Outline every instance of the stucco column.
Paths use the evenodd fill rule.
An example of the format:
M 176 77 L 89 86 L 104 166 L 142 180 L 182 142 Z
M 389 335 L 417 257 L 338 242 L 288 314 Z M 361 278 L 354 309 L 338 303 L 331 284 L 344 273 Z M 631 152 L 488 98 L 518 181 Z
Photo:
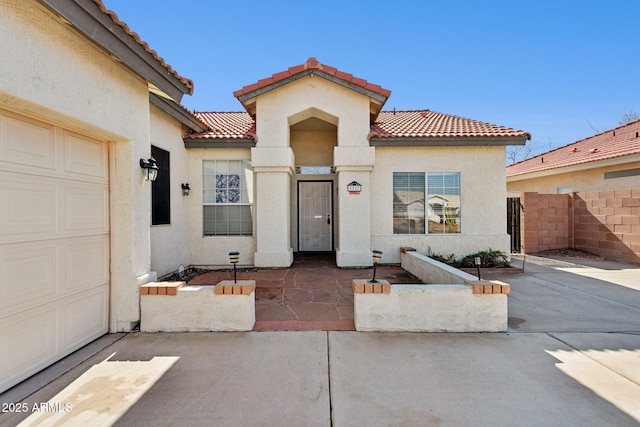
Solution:
M 375 161 L 375 147 L 335 147 L 334 152 L 334 162 L 338 176 L 338 207 L 339 211 L 338 240 L 336 251 L 336 262 L 339 267 L 356 266 L 368 266 L 372 264 L 371 247 L 371 181 L 370 177 Z M 347 187 L 353 180 L 363 186 L 360 194 L 349 194 Z
M 111 283 L 111 332 L 130 332 L 140 320 L 139 295 L 139 286 L 157 279 L 156 273 L 150 270 L 151 182 L 145 180 L 138 159 L 150 157 L 150 151 L 148 134 L 141 133 L 140 137 L 133 141 L 114 144 L 110 151 L 111 175 Z M 126 170 L 128 173 L 117 173 L 118 169 Z
M 254 206 L 255 222 L 256 251 L 254 255 L 254 266 L 259 267 L 289 267 L 293 261 L 293 251 L 290 244 L 290 209 L 291 197 L 290 182 L 294 167 L 294 158 L 293 151 L 288 147 L 269 147 L 259 148 L 252 148 L 252 165 L 255 177 L 255 202 Z

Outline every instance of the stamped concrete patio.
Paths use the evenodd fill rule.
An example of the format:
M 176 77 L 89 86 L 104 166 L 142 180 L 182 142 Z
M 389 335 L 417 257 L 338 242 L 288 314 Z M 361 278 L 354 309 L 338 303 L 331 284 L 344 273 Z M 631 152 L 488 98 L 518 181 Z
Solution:
M 237 279 L 251 279 L 256 281 L 256 323 L 254 330 L 262 331 L 267 330 L 354 330 L 352 279 L 360 278 L 372 278 L 372 268 L 338 268 L 335 263 L 335 253 L 296 253 L 293 265 L 289 268 L 240 270 L 237 275 Z M 376 278 L 388 280 L 391 284 L 421 283 L 418 279 L 398 266 L 386 265 L 378 265 Z M 189 281 L 187 285 L 214 285 L 220 281 L 233 278 L 233 273 L 227 269 L 204 274 Z

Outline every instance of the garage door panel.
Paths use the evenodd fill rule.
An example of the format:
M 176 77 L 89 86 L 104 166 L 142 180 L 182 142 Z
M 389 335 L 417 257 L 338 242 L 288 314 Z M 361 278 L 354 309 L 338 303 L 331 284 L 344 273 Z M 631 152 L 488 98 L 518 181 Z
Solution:
M 60 350 L 57 330 L 58 326 L 58 309 L 54 306 L 50 306 L 22 313 L 6 319 L 0 319 L 0 341 L 6 349 L 10 347 L 11 351 L 0 351 L 0 390 L 3 390 L 19 382 L 53 362 Z
M 55 295 L 57 291 L 58 267 L 58 249 L 56 244 L 50 243 L 4 245 L 0 247 L 0 290 L 0 309 L 2 313 L 8 314 L 8 309 L 18 310 L 32 307 L 39 302 L 46 301 Z
M 0 244 L 75 237 L 88 235 L 105 234 L 109 232 L 109 194 L 108 185 L 90 182 L 70 181 L 58 178 L 47 178 L 44 184 L 42 177 L 0 171 Z
M 105 144 L 70 132 L 64 132 L 64 139 L 65 154 L 64 168 L 65 172 L 93 177 L 101 178 L 107 180 L 107 150 Z
M 55 127 L 32 120 L 22 118 L 18 119 L 10 115 L 0 113 L 0 158 L 4 161 L 20 164 L 32 168 L 56 169 L 56 150 Z
M 66 301 L 64 313 L 65 318 L 64 321 L 65 328 L 64 335 L 64 347 L 65 351 L 72 351 L 87 343 L 87 339 L 94 339 L 103 335 L 108 332 L 107 316 L 109 292 L 108 286 L 104 286 L 96 290 L 79 295 Z
M 58 208 L 57 209 L 58 187 L 54 184 L 46 184 L 30 177 L 19 177 L 15 174 L 0 173 L 0 217 L 0 236 L 22 235 L 26 234 L 31 235 L 49 232 L 56 232 L 57 228 Z
M 93 233 L 107 233 L 109 224 L 108 217 L 108 191 L 106 187 L 86 186 L 66 186 L 64 192 L 65 202 L 64 229 L 67 231 L 90 231 Z
M 80 289 L 87 289 L 102 285 L 107 284 L 109 280 L 109 241 L 107 236 L 101 236 L 88 238 L 75 239 L 65 245 L 65 282 L 64 289 L 72 291 L 76 291 Z
M 47 366 L 108 332 L 110 283 L 109 187 L 108 144 L 56 126 L 0 110 L 0 393 Z

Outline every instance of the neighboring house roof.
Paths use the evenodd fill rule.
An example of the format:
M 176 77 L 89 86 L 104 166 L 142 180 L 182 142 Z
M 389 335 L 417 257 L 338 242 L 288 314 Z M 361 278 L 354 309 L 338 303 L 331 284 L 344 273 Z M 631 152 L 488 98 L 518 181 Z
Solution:
M 523 140 L 530 139 L 530 135 L 525 132 L 478 121 L 426 110 L 419 111 L 384 111 L 379 114 L 378 119 L 371 127 L 369 137 L 373 145 L 394 145 L 401 146 L 413 142 L 419 142 L 430 139 L 441 139 L 450 143 L 452 138 L 469 140 L 476 139 L 478 144 L 485 144 L 484 139 L 497 139 L 504 138 L 510 141 L 517 139 Z M 256 125 L 254 120 L 247 112 L 193 112 L 196 116 L 210 127 L 210 131 L 188 135 L 187 139 L 192 141 L 196 140 L 213 142 L 218 141 L 239 141 L 256 140 Z
M 508 166 L 506 170 L 507 177 L 511 177 L 560 168 L 626 156 L 640 154 L 640 119 L 618 127 L 558 148 Z
M 409 139 L 440 138 L 444 139 L 457 138 L 471 139 L 476 138 L 511 138 L 521 139 L 523 144 L 525 140 L 531 139 L 531 135 L 526 132 L 462 117 L 426 110 L 415 110 L 411 111 L 387 111 L 381 112 L 376 121 L 371 127 L 369 138 L 372 142 L 380 142 L 390 139 Z

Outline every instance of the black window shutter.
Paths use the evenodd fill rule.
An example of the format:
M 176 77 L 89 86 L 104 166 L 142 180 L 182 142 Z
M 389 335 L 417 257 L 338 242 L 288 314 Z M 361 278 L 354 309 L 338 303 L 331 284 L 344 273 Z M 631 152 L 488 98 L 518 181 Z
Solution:
M 159 169 L 158 175 L 156 180 L 152 182 L 152 225 L 170 224 L 170 169 L 169 152 L 155 146 L 151 146 L 151 153 Z

